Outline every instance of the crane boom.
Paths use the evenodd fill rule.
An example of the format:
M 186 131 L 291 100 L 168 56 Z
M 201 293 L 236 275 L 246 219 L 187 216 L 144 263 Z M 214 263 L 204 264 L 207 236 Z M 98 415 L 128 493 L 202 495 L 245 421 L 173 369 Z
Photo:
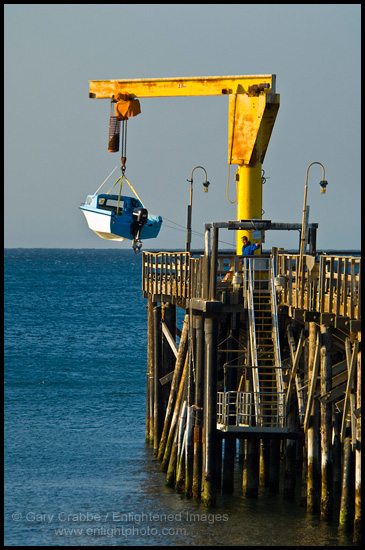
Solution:
M 139 79 L 107 80 L 97 80 L 89 82 L 89 97 L 93 99 L 101 99 L 110 98 L 120 93 L 126 93 L 133 94 L 139 98 L 152 97 L 167 97 L 217 95 L 241 93 L 248 93 L 248 88 L 254 85 L 258 85 L 264 82 L 269 84 L 271 93 L 275 93 L 276 75 L 256 75 L 254 76 L 228 76 L 206 77 L 159 78 Z

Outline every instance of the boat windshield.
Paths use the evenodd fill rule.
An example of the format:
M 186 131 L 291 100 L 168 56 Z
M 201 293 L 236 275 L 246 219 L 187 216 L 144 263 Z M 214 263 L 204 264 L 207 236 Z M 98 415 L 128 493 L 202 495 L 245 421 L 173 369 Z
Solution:
M 117 211 L 118 201 L 119 200 L 114 198 L 100 197 L 98 203 L 98 208 L 115 212 Z M 124 200 L 121 198 L 119 202 L 119 209 L 118 213 L 121 214 L 124 208 Z

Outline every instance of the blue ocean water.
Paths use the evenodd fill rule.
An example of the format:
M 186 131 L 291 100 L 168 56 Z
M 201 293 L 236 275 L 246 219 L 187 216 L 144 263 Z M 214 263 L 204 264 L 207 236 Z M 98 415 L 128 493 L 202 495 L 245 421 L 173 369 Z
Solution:
M 307 515 L 304 509 L 277 496 L 262 493 L 257 501 L 246 500 L 237 481 L 235 495 L 219 495 L 217 509 L 206 511 L 199 502 L 187 499 L 164 487 L 164 476 L 145 442 L 145 406 L 147 315 L 141 288 L 141 255 L 135 255 L 132 250 L 6 249 L 4 262 L 5 424 L 5 546 L 12 546 L 169 546 L 347 546 L 352 545 L 351 536 L 337 535 L 336 524 L 321 523 L 319 518 Z

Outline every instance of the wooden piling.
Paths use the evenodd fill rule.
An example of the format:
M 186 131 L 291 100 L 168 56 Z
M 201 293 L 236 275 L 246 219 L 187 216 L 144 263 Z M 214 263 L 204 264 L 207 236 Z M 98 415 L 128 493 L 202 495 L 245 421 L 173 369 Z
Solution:
M 294 500 L 295 496 L 296 474 L 296 466 L 297 444 L 296 440 L 287 440 L 285 446 L 285 461 L 284 482 L 283 493 L 284 499 L 289 500 Z
M 303 508 L 307 508 L 307 494 L 308 462 L 307 458 L 308 454 L 307 447 L 307 442 L 305 441 L 301 449 L 302 468 L 301 469 L 302 473 L 301 482 L 301 489 L 300 504 Z
M 153 310 L 156 305 L 151 298 L 148 298 L 147 307 L 147 360 L 146 405 L 146 443 L 153 444 L 153 435 L 154 431 L 153 422 L 154 413 L 153 390 L 153 374 L 154 354 L 153 325 Z
M 188 407 L 187 416 L 186 430 L 185 437 L 185 496 L 189 498 L 192 497 L 193 475 L 193 424 L 194 406 Z
M 310 406 L 310 400 L 311 390 L 315 390 L 317 384 L 316 382 L 317 362 L 319 358 L 318 349 L 319 342 L 317 338 L 317 332 L 315 323 L 311 322 L 309 325 L 309 340 L 308 363 L 308 380 L 311 384 L 310 394 L 308 398 L 309 403 L 307 409 L 309 413 L 309 424 L 307 432 L 307 512 L 316 513 L 319 509 L 319 486 L 320 478 L 319 455 L 319 409 L 317 400 L 312 400 L 312 406 Z
M 355 503 L 354 518 L 353 541 L 356 543 L 360 544 L 361 540 L 361 349 L 357 356 L 357 382 L 356 405 L 356 432 L 355 455 Z M 358 335 L 359 340 L 361 343 L 361 331 Z
M 174 487 L 175 483 L 176 476 L 176 472 L 177 450 L 178 446 L 177 442 L 178 438 L 178 427 L 176 424 L 173 430 L 172 429 L 171 445 L 169 454 L 166 457 L 166 474 L 165 483 L 166 487 Z
M 332 443 L 332 404 L 326 402 L 323 397 L 320 405 L 321 415 L 321 509 L 321 518 L 327 520 L 331 519 L 333 508 L 333 474 Z M 331 327 L 327 325 L 321 325 L 320 329 L 322 341 L 321 350 L 321 395 L 325 396 L 332 390 L 332 363 L 331 359 L 332 343 L 332 334 Z
M 259 439 L 247 439 L 246 471 L 246 483 L 245 492 L 246 498 L 258 498 L 259 478 L 259 464 L 260 444 Z
M 223 454 L 223 437 L 221 437 L 221 434 L 217 433 L 216 444 L 216 462 L 215 483 L 217 492 L 219 493 L 221 492 L 222 482 L 222 476 Z M 225 441 L 227 440 L 226 438 Z
M 217 318 L 211 317 L 206 317 L 204 322 L 205 342 L 205 381 L 204 386 L 205 390 L 204 395 L 204 435 L 205 443 L 203 465 L 203 493 L 202 498 L 203 502 L 206 507 L 212 507 L 216 505 L 216 482 L 215 478 L 216 470 L 216 418 L 217 396 L 217 376 L 216 369 L 217 365 L 218 329 L 218 322 Z
M 178 442 L 177 440 L 178 447 L 177 451 L 176 474 L 175 488 L 178 493 L 183 493 L 185 477 L 185 448 L 186 440 L 185 436 L 186 430 L 187 404 L 186 399 L 183 403 L 182 411 L 179 419 L 178 434 Z
M 234 462 L 236 450 L 236 438 L 226 438 L 224 444 L 223 474 L 222 489 L 222 493 L 233 493 L 234 489 Z
M 341 465 L 342 447 L 340 439 L 341 424 L 342 420 L 342 415 L 339 411 L 335 410 L 334 412 L 333 427 L 333 441 L 332 445 L 333 463 L 333 489 L 334 495 L 341 495 L 341 488 L 342 484 L 341 482 L 342 470 Z
M 259 476 L 259 480 L 260 486 L 267 488 L 269 487 L 270 471 L 270 441 L 266 439 L 262 439 L 260 447 L 260 461 Z
M 284 482 L 283 495 L 285 500 L 293 500 L 295 495 L 297 450 L 297 441 L 293 439 L 289 439 L 285 441 L 285 459 Z M 299 422 L 298 421 L 298 393 L 295 392 L 294 383 L 298 384 L 298 376 L 294 377 L 296 373 L 293 373 L 294 380 L 291 380 L 290 387 L 291 391 L 287 390 L 287 425 L 289 430 L 293 432 L 297 431 Z M 294 324 L 292 321 L 291 326 L 288 326 L 287 331 L 289 348 L 291 353 L 292 367 L 292 372 L 295 365 L 296 348 L 293 333 Z
M 202 426 L 194 426 L 193 431 L 193 479 L 192 494 L 193 498 L 200 498 L 201 494 L 201 487 L 202 465 Z
M 275 494 L 279 493 L 280 466 L 280 439 L 270 439 L 270 455 L 269 478 L 269 492 Z
M 171 443 L 171 451 L 168 462 L 166 475 L 165 482 L 166 487 L 175 487 L 176 472 L 176 468 L 177 446 L 177 434 L 178 430 L 175 428 L 173 435 L 173 439 Z
M 186 314 L 183 324 L 178 353 L 176 360 L 175 367 L 168 400 L 165 417 L 163 429 L 160 442 L 157 456 L 158 460 L 162 461 L 164 456 L 166 446 L 175 405 L 183 369 L 186 357 L 188 345 L 188 328 L 189 324 L 188 315 Z
M 195 394 L 194 399 L 195 409 L 193 435 L 193 479 L 192 496 L 195 498 L 200 498 L 201 494 L 202 464 L 202 437 L 203 415 L 204 391 L 204 343 L 203 318 L 201 314 L 195 314 L 193 318 L 195 333 L 195 354 L 194 358 L 195 366 Z
M 159 443 L 162 432 L 163 407 L 162 398 L 162 387 L 160 381 L 162 374 L 161 349 L 162 343 L 161 318 L 161 306 L 155 306 L 153 309 L 153 319 L 154 363 L 154 442 L 154 455 L 157 456 Z
M 346 435 L 343 446 L 343 458 L 342 481 L 342 486 L 340 507 L 339 520 L 339 531 L 350 531 L 354 517 L 354 504 L 353 500 L 354 494 L 353 488 L 354 480 L 354 453 L 352 452 L 351 439 L 350 435 Z
M 186 354 L 185 361 L 183 371 L 180 380 L 179 388 L 172 417 L 166 442 L 166 444 L 162 461 L 161 468 L 162 472 L 167 472 L 170 466 L 170 462 L 173 445 L 175 442 L 175 432 L 178 426 L 178 422 L 181 408 L 183 403 L 183 399 L 185 390 L 187 366 L 188 358 Z M 169 480 L 170 478 L 168 475 L 167 477 Z
M 164 459 L 166 459 L 167 463 L 166 469 L 167 471 L 165 483 L 166 487 L 174 487 L 176 483 L 177 473 L 178 442 L 179 434 L 179 421 L 174 422 L 175 414 L 170 428 L 172 435 L 169 439 L 171 443 L 170 449 L 166 448 Z M 180 388 L 183 387 L 180 401 L 178 398 L 175 408 L 177 411 L 177 419 L 179 420 L 182 416 L 183 409 L 184 405 L 184 395 L 185 389 L 186 371 L 184 366 L 184 370 L 180 385 Z M 179 396 L 180 394 L 180 389 L 179 390 Z
M 293 439 L 289 439 L 285 441 L 284 450 L 285 470 L 284 468 L 283 493 L 284 499 L 289 500 L 293 500 L 295 496 L 296 475 L 297 465 L 297 441 Z M 297 414 L 298 416 L 297 397 L 293 391 L 289 398 L 287 423 L 289 430 L 293 432 L 297 431 L 298 425 Z

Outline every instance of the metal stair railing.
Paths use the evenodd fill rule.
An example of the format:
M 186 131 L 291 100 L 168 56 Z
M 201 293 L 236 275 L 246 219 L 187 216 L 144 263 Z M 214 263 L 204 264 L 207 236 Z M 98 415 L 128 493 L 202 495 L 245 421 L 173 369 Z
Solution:
M 281 428 L 285 425 L 285 395 L 283 389 L 283 383 L 279 336 L 276 289 L 274 284 L 275 276 L 273 258 L 258 258 L 254 257 L 245 259 L 244 266 L 245 295 L 247 302 L 249 325 L 249 333 L 253 386 L 253 396 L 256 407 L 256 419 L 257 425 L 267 425 L 271 410 L 273 425 L 277 425 L 277 419 L 280 419 Z M 258 337 L 259 326 L 256 318 L 254 297 L 258 298 L 256 308 L 263 313 L 260 320 L 261 327 L 264 331 L 262 336 Z M 258 347 L 264 347 L 264 352 L 258 353 Z M 266 363 L 271 360 L 272 356 L 272 365 Z M 266 307 L 269 317 L 265 315 Z M 263 365 L 259 362 L 265 361 Z M 266 342 L 271 339 L 271 343 Z M 269 337 L 266 333 L 270 333 Z
M 280 413 L 284 410 L 285 402 L 284 404 L 285 397 L 283 380 L 280 348 L 279 331 L 278 322 L 277 299 L 275 284 L 275 268 L 274 259 L 272 256 L 270 263 L 270 285 L 271 297 L 272 319 L 272 333 L 275 356 L 275 365 L 278 400 L 279 407 L 282 407 L 282 411 L 279 411 L 279 417 L 283 418 L 284 415 Z
M 279 404 L 282 402 L 280 398 L 275 402 L 273 402 L 270 410 L 266 409 L 263 406 L 261 412 L 258 416 L 256 403 L 259 397 L 266 397 L 266 394 L 258 396 L 253 392 L 231 391 L 217 393 L 217 429 L 250 427 L 251 428 L 284 428 L 286 415 L 285 402 L 283 401 L 284 405 Z
M 247 284 L 246 293 L 247 297 L 247 301 L 249 324 L 250 356 L 251 356 L 253 387 L 256 407 L 256 419 L 258 423 L 260 415 L 260 390 L 258 368 L 257 348 L 255 324 L 254 302 L 253 293 L 254 284 L 253 271 L 253 259 L 249 258 L 244 260 L 244 268 L 246 272 L 245 280 Z
M 251 359 L 251 363 L 254 367 L 258 366 L 257 349 L 255 322 L 254 302 L 253 295 L 253 283 L 252 264 L 251 260 L 248 260 L 247 295 L 248 314 L 249 322 L 250 350 Z M 253 370 L 253 382 L 254 392 L 260 392 L 258 373 L 255 367 Z

